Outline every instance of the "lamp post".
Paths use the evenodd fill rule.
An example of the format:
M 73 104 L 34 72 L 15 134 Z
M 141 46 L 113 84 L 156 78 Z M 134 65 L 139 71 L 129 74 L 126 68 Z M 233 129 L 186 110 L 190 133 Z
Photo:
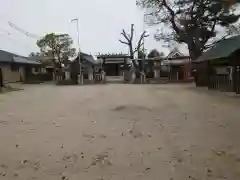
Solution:
M 147 20 L 147 14 L 144 14 L 143 17 L 143 34 L 144 32 L 143 41 L 143 56 L 144 54 L 143 59 L 142 66 L 143 74 L 143 78 L 140 79 L 142 79 L 141 82 L 142 84 L 144 81 L 144 84 L 146 80 L 145 67 L 145 57 L 146 59 L 145 54 L 146 56 L 145 51 L 145 37 L 148 33 L 145 29 L 145 23 Z
M 77 18 L 71 20 L 72 23 L 76 22 L 77 30 L 78 45 L 78 52 L 79 50 L 78 55 L 78 62 L 80 69 L 80 75 L 78 75 L 78 80 L 80 85 L 81 84 L 82 86 L 83 82 L 83 78 L 82 65 L 80 55 L 81 55 L 80 44 L 80 39 L 79 24 L 79 19 Z

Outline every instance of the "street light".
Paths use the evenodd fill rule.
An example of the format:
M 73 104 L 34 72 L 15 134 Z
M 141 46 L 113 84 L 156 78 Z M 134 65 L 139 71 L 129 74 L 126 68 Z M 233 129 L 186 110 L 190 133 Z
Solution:
M 83 80 L 82 65 L 80 55 L 81 55 L 80 44 L 80 39 L 79 24 L 79 19 L 77 18 L 71 20 L 72 23 L 76 22 L 77 30 L 78 45 L 79 54 L 78 57 L 78 61 L 80 69 L 80 77 L 78 77 L 80 84 L 83 84 Z
M 145 37 L 149 36 L 149 33 L 146 29 L 145 31 L 144 25 L 144 21 L 143 24 L 143 44 L 142 42 L 143 46 L 143 51 L 142 49 L 143 53 L 143 56 L 144 54 L 142 61 L 142 67 L 144 74 L 143 82 L 144 81 L 145 82 L 146 81 L 145 72 L 145 61 L 146 57 L 144 56 L 146 56 L 145 51 Z M 144 17 L 145 19 L 145 14 Z M 142 84 L 142 79 L 141 82 Z

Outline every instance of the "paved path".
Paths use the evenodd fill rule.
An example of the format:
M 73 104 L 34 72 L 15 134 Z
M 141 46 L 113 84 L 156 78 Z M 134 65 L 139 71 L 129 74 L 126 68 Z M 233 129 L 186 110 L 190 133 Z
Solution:
M 26 86 L 25 90 L 0 95 L 0 180 L 7 180 L 67 180 L 147 180 L 220 180 L 224 179 L 235 180 L 240 178 L 240 115 L 239 111 L 240 99 L 231 97 L 217 93 L 197 89 L 188 85 L 116 85 L 69 86 L 37 85 Z

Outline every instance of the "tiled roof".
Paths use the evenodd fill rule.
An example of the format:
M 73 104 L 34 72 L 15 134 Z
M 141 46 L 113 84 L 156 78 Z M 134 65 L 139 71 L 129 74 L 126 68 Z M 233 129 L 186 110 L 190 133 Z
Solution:
M 9 62 L 9 63 L 13 61 L 13 56 L 17 56 L 14 54 L 6 51 L 0 50 L 0 62 Z
M 0 50 L 0 62 L 7 63 L 15 63 L 30 64 L 41 64 L 37 62 L 35 60 L 31 60 L 26 57 L 20 56 L 3 50 Z
M 80 55 L 81 62 L 83 62 L 83 64 L 88 65 L 95 65 L 100 64 L 100 62 L 95 60 L 92 55 L 91 55 L 84 53 L 81 52 Z M 78 60 L 78 56 L 72 61 L 73 62 L 75 61 Z
M 114 58 L 112 59 L 117 58 L 130 58 L 130 56 L 126 54 L 101 54 L 97 56 L 98 60 L 100 58 Z
M 233 53 L 238 50 L 240 49 L 240 34 L 239 36 L 235 36 L 224 40 L 222 40 L 219 42 L 213 47 L 207 51 L 203 53 L 203 55 L 196 60 L 198 61 L 211 60 L 223 58 L 229 57 Z
M 17 63 L 26 64 L 39 65 L 42 64 L 36 61 L 27 59 L 28 58 L 18 57 L 13 57 L 13 62 Z

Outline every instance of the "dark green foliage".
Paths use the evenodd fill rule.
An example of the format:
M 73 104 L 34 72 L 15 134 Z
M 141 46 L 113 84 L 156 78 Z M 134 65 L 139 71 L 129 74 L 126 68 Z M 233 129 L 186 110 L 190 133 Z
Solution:
M 158 50 L 154 49 L 153 50 L 152 49 L 148 55 L 148 59 L 149 58 L 159 57 L 163 55 L 161 54 L 160 54 Z
M 52 57 L 55 61 L 52 63 L 56 63 L 61 65 L 64 61 L 68 60 L 68 58 L 74 56 L 76 52 L 76 48 L 72 48 L 73 41 L 71 37 L 67 34 L 60 34 L 50 33 L 52 34 L 47 34 L 41 39 L 37 41 L 37 44 L 40 49 L 42 54 Z
M 164 28 L 168 27 L 168 32 L 160 32 L 155 35 L 156 40 L 175 41 L 188 44 L 189 54 L 193 60 L 198 58 L 207 47 L 208 41 L 215 37 L 217 32 L 216 29 L 218 26 L 222 26 L 226 27 L 237 21 L 239 17 L 234 10 L 233 4 L 236 4 L 236 2 L 228 6 L 227 6 L 225 1 L 215 0 L 149 0 L 138 0 L 137 5 L 145 8 L 150 18 L 147 19 L 147 22 L 151 24 L 164 24 Z
M 143 50 L 139 50 L 138 53 L 138 59 L 145 59 L 146 58 L 146 54 Z
M 38 57 L 42 55 L 38 52 L 34 53 L 36 52 L 31 52 L 29 55 L 29 57 Z

